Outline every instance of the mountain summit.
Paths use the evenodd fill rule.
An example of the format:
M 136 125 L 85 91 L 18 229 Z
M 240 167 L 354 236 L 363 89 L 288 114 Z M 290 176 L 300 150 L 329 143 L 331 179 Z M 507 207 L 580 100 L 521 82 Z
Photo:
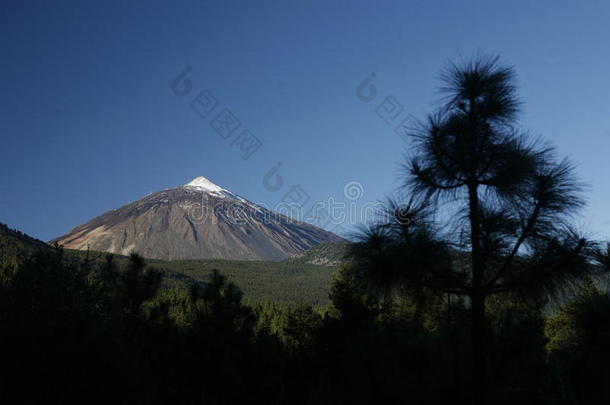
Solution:
M 339 236 L 311 225 L 296 221 L 270 211 L 249 201 L 203 177 L 198 177 L 183 186 L 168 189 L 151 194 L 124 206 L 105 213 L 51 241 L 72 249 L 88 249 L 126 255 L 135 251 L 148 258 L 169 260 L 211 258 L 254 260 L 281 260 L 322 243 L 344 241 Z
M 184 185 L 184 187 L 188 187 L 204 192 L 221 197 L 226 197 L 231 198 L 238 199 L 236 195 L 214 183 L 206 178 L 201 176 L 194 179 L 190 182 Z

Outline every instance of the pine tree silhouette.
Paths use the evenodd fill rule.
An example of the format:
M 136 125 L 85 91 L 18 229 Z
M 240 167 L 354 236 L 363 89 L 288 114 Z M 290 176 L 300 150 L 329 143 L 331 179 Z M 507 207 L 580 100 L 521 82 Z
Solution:
M 500 65 L 498 57 L 479 57 L 461 65 L 452 64 L 441 74 L 443 102 L 439 109 L 411 129 L 413 145 L 405 167 L 405 188 L 410 196 L 407 204 L 389 203 L 387 221 L 364 230 L 351 250 L 356 270 L 369 285 L 381 292 L 407 291 L 416 297 L 423 297 L 422 289 L 469 297 L 470 304 L 472 359 L 472 395 L 474 404 L 486 404 L 488 326 L 485 310 L 487 297 L 509 291 L 525 297 L 553 297 L 583 277 L 600 269 L 590 264 L 605 257 L 593 242 L 580 235 L 570 224 L 570 219 L 583 206 L 582 185 L 575 177 L 573 165 L 567 159 L 557 160 L 552 148 L 519 129 L 517 119 L 520 103 L 517 99 L 513 68 Z

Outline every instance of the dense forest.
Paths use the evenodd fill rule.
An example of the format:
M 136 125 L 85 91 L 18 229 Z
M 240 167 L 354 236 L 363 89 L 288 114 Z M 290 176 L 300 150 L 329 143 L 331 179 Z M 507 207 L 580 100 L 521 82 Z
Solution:
M 212 262 L 208 278 L 186 272 L 173 285 L 163 281 L 175 272 L 158 269 L 136 253 L 120 260 L 111 255 L 68 254 L 60 246 L 50 249 L 22 234 L 21 244 L 35 246 L 26 252 L 3 245 L 0 281 L 0 398 L 3 403 L 268 404 L 410 403 L 417 404 L 601 404 L 610 401 L 610 297 L 604 281 L 610 268 L 610 245 L 585 238 L 570 222 L 583 205 L 582 188 L 570 161 L 558 159 L 552 147 L 520 130 L 516 120 L 520 104 L 515 94 L 512 68 L 500 65 L 497 58 L 479 58 L 463 65 L 451 65 L 443 74 L 444 105 L 412 129 L 414 142 L 404 168 L 405 201 L 388 201 L 386 219 L 361 230 L 350 245 L 343 246 L 345 261 L 329 286 L 328 301 L 312 305 L 266 300 L 245 302 L 240 286 L 228 280 L 221 262 Z M 315 255 L 281 265 L 298 275 L 308 261 L 325 261 Z
M 13 266 L 3 266 L 0 287 L 0 396 L 4 403 L 323 403 L 470 403 L 471 327 L 468 301 L 449 295 L 427 293 L 424 300 L 405 294 L 393 300 L 383 300 L 362 288 L 353 269 L 345 266 L 334 280 L 330 294 L 332 305 L 321 309 L 303 305 L 278 305 L 270 301 L 246 306 L 241 301 L 241 290 L 216 271 L 205 285 L 193 284 L 189 291 L 160 288 L 162 274 L 146 265 L 141 257 L 132 255 L 124 268 L 118 268 L 109 254 L 105 263 L 95 265 L 82 259 L 66 258 L 61 248 L 52 253 L 37 254 Z M 578 404 L 605 403 L 610 397 L 606 383 L 610 375 L 610 297 L 587 279 L 581 283 L 575 295 L 550 315 L 535 301 L 529 302 L 510 294 L 498 294 L 485 305 L 488 322 L 488 394 L 494 403 Z

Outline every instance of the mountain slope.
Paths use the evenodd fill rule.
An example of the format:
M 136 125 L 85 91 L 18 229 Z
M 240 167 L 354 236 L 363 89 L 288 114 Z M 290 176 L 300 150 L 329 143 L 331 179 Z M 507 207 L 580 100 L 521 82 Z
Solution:
M 51 241 L 72 249 L 89 249 L 126 255 L 134 250 L 148 258 L 167 260 L 212 258 L 250 260 L 282 260 L 321 243 L 344 241 L 340 237 L 311 225 L 291 220 L 252 203 L 202 177 L 198 177 L 186 185 L 157 192 L 120 208 L 105 213 L 82 225 L 75 228 L 67 234 Z

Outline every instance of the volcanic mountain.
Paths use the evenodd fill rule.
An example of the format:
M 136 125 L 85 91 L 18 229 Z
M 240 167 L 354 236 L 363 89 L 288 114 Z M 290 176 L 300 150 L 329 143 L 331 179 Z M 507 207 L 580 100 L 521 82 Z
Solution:
M 148 258 L 168 260 L 214 258 L 250 260 L 282 260 L 321 243 L 345 241 L 335 234 L 305 223 L 296 221 L 261 207 L 217 185 L 203 177 L 197 177 L 186 185 L 157 192 L 124 206 L 105 213 L 74 229 L 67 234 L 51 241 L 72 249 L 88 249 L 126 255 L 135 251 Z

